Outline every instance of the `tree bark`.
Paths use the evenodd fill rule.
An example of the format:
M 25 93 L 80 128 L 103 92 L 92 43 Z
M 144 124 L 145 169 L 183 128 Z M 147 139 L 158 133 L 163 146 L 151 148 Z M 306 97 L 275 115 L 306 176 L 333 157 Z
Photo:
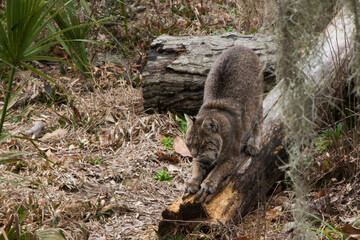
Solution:
M 203 98 L 203 92 L 206 76 L 217 56 L 230 47 L 238 45 L 244 45 L 254 50 L 265 65 L 265 75 L 266 87 L 270 89 L 274 84 L 273 72 L 275 60 L 275 46 L 271 37 L 262 35 L 243 35 L 235 33 L 220 35 L 220 36 L 175 37 L 163 35 L 153 41 L 147 54 L 147 64 L 144 69 L 142 85 L 145 110 L 150 111 L 165 112 L 169 110 L 175 112 L 195 115 L 201 106 Z
M 233 174 L 228 177 L 214 194 L 210 195 L 202 202 L 194 202 L 194 195 L 179 199 L 162 212 L 162 219 L 159 224 L 158 233 L 160 237 L 186 231 L 192 231 L 201 221 L 201 226 L 206 226 L 218 223 L 219 221 L 223 224 L 230 222 L 238 223 L 242 217 L 257 205 L 283 173 L 279 167 L 282 163 L 287 161 L 287 155 L 284 146 L 284 127 L 281 120 L 282 110 L 283 81 L 280 81 L 276 87 L 268 94 L 263 103 L 263 125 L 261 150 L 256 157 L 248 157 L 244 154 L 240 157 L 239 166 L 235 169 Z M 307 58 L 300 60 L 298 66 L 308 77 L 309 81 L 313 81 L 319 88 L 319 98 L 333 96 L 342 89 L 342 77 L 337 75 L 348 62 L 351 55 L 352 36 L 354 31 L 353 17 L 345 6 L 335 17 L 320 36 L 318 44 Z

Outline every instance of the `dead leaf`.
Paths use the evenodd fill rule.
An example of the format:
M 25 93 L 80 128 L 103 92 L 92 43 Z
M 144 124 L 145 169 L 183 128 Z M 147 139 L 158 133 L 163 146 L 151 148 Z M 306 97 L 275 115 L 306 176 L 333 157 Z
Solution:
M 105 34 L 103 34 L 99 33 L 98 35 L 98 39 L 96 40 L 103 42 L 108 42 L 108 40 Z
M 107 205 L 103 207 L 100 211 L 101 212 L 105 212 L 109 210 L 111 210 L 116 211 L 121 213 L 132 212 L 132 210 L 128 207 L 125 205 L 121 205 L 113 203 L 108 205 Z
M 350 237 L 349 240 L 359 240 L 360 238 L 360 234 L 352 234 L 348 236 Z
M 49 150 L 51 150 L 55 152 L 59 150 L 58 148 L 55 148 L 51 146 L 38 146 L 40 150 L 43 150 L 41 151 L 45 152 Z
M 251 240 L 251 238 L 244 236 L 240 236 L 242 237 L 235 238 L 234 240 Z
M 107 122 L 115 124 L 113 123 L 117 123 L 116 122 L 112 115 L 111 114 L 107 114 L 109 115 L 106 115 L 104 120 Z
M 182 137 L 177 136 L 174 140 L 173 147 L 175 152 L 176 152 L 185 157 L 191 157 L 191 154 L 185 143 L 185 142 Z
M 282 211 L 282 206 L 278 206 L 274 208 L 267 211 L 266 214 L 266 219 L 272 221 L 272 220 L 276 220 Z
M 160 151 L 157 151 L 156 155 L 160 157 L 162 159 L 167 160 L 174 163 L 179 163 L 182 161 L 178 158 L 173 156 L 170 156 L 166 154 L 159 150 Z
M 275 203 L 279 205 L 285 203 L 285 202 L 289 202 L 289 199 L 285 196 L 279 196 L 275 198 Z
M 341 222 L 351 224 L 355 223 L 357 221 L 357 217 L 356 216 L 346 217 L 339 216 L 339 217 L 341 221 Z
M 43 136 L 40 140 L 46 142 L 53 141 L 51 140 L 59 139 L 66 135 L 68 132 L 68 130 L 60 128 L 56 130 L 51 133 L 48 133 Z
M 360 235 L 360 229 L 358 228 L 356 228 L 349 224 L 344 225 L 341 229 L 341 231 L 344 233 L 351 234 L 355 234 Z
M 82 118 L 82 117 L 78 109 L 73 103 L 73 102 L 70 101 L 70 107 L 73 111 L 73 112 L 81 122 Z
M 318 192 L 314 198 L 314 200 L 320 199 L 321 197 L 325 196 L 325 192 L 323 188 L 322 190 Z
M 168 171 L 171 172 L 180 172 L 181 171 L 180 167 L 177 166 L 172 164 L 169 164 L 167 167 Z
M 53 162 L 57 162 L 58 161 L 58 157 L 53 153 L 52 152 L 50 149 L 48 149 L 45 154 L 46 154 L 47 157 Z
M 125 134 L 122 128 L 120 127 L 115 127 L 103 133 L 102 133 L 99 138 L 101 147 L 116 146 L 121 146 L 122 142 L 123 144 Z

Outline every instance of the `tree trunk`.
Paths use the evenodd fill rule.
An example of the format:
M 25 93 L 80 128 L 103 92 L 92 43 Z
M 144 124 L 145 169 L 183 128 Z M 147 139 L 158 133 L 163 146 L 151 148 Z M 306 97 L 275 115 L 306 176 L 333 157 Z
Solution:
M 278 167 L 288 160 L 283 141 L 284 137 L 284 128 L 281 120 L 282 110 L 283 80 L 268 94 L 263 103 L 263 132 L 261 149 L 258 155 L 252 158 L 242 154 L 240 162 L 234 173 L 225 180 L 218 190 L 203 202 L 194 202 L 194 196 L 192 195 L 184 199 L 179 199 L 161 213 L 163 218 L 159 224 L 158 235 L 162 237 L 184 231 L 191 231 L 201 222 L 202 226 L 209 224 L 215 224 L 219 221 L 224 224 L 230 221 L 236 223 L 247 213 L 256 206 L 283 173 Z M 343 67 L 349 61 L 352 38 L 354 30 L 353 18 L 350 12 L 345 7 L 336 16 L 323 32 L 319 39 L 319 43 L 313 50 L 309 57 L 299 61 L 298 65 L 308 77 L 318 85 L 324 91 L 319 91 L 319 97 L 326 95 L 333 95 L 341 90 L 342 77 L 336 77 Z
M 274 85 L 274 78 L 272 73 L 274 68 L 275 58 L 275 48 L 271 37 L 260 35 L 244 35 L 232 33 L 219 36 L 176 37 L 163 35 L 156 39 L 151 45 L 147 55 L 147 64 L 144 69 L 142 85 L 145 110 L 152 111 L 163 112 L 170 111 L 195 115 L 201 106 L 203 99 L 203 92 L 206 76 L 217 56 L 230 47 L 238 45 L 244 45 L 254 50 L 265 65 L 265 75 L 266 87 L 269 88 Z

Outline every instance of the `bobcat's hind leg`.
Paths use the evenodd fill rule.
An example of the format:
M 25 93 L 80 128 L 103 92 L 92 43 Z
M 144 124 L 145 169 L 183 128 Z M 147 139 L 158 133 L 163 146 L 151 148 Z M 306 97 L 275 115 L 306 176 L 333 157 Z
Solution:
M 245 147 L 245 151 L 248 155 L 253 156 L 255 156 L 258 152 L 260 147 L 261 139 L 262 121 L 261 122 L 262 109 L 259 109 L 256 114 L 254 121 L 254 125 L 252 129 L 248 135 Z
M 262 134 L 262 116 L 263 112 L 262 105 L 262 100 L 261 102 L 261 106 L 258 110 L 255 118 L 255 122 L 253 130 L 253 135 L 255 143 L 254 143 L 256 148 L 259 150 L 260 149 Z

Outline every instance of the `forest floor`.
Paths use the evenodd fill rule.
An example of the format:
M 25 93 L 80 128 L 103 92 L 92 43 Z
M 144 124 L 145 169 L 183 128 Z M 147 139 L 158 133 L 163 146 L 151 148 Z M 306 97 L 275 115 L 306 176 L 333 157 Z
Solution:
M 65 75 L 59 65 L 48 62 L 36 62 L 35 66 L 54 78 L 76 98 L 75 102 L 68 101 L 57 88 L 48 84 L 38 76 L 28 72 L 19 73 L 16 77 L 16 89 L 23 88 L 16 102 L 8 112 L 5 128 L 14 136 L 22 136 L 39 121 L 46 126 L 35 141 L 13 137 L 3 142 L 0 148 L 1 153 L 28 152 L 16 161 L 0 164 L 0 229 L 6 224 L 11 214 L 16 213 L 27 215 L 21 224 L 22 229 L 30 231 L 51 228 L 61 228 L 68 239 L 156 239 L 156 229 L 163 210 L 182 195 L 184 181 L 190 176 L 191 158 L 182 156 L 174 151 L 168 143 L 172 137 L 184 137 L 182 123 L 174 113 L 150 114 L 145 113 L 142 105 L 141 76 L 139 70 L 151 40 L 163 33 L 175 35 L 194 35 L 215 34 L 227 31 L 256 32 L 263 23 L 264 11 L 256 5 L 253 12 L 239 11 L 247 7 L 227 1 L 222 4 L 206 3 L 191 7 L 181 2 L 176 3 L 177 14 L 171 13 L 169 3 L 153 1 L 140 6 L 131 5 L 133 16 L 128 21 L 129 34 L 138 45 L 127 47 L 133 51 L 129 58 L 99 47 L 94 58 L 94 84 L 70 67 L 65 67 Z M 337 144 L 322 151 L 315 159 L 314 173 L 316 181 L 309 196 L 311 213 L 317 216 L 313 227 L 320 239 L 327 239 L 326 234 L 342 240 L 336 229 L 359 234 L 357 227 L 360 223 L 360 192 L 358 147 L 354 146 L 350 149 Z M 287 180 L 278 181 L 264 203 L 259 203 L 259 208 L 247 215 L 239 225 L 229 224 L 213 231 L 190 233 L 188 239 L 294 239 L 292 225 L 294 220 L 292 211 L 295 197 Z M 123 25 L 109 30 L 118 34 L 123 38 L 126 34 Z M 346 135 L 339 138 L 338 143 L 349 143 Z M 106 39 L 99 31 L 99 38 Z M 162 16 L 160 20 L 156 17 L 160 12 Z M 206 19 L 202 11 L 208 12 Z

